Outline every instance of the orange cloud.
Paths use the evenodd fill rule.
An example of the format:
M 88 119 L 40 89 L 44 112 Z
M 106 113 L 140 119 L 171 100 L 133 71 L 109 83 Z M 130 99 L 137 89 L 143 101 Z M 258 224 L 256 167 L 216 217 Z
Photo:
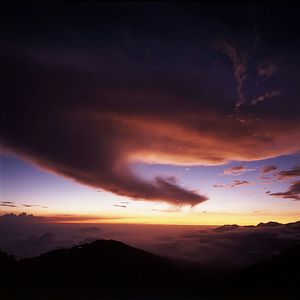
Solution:
M 235 175 L 237 176 L 243 174 L 243 173 L 256 170 L 257 169 L 249 169 L 244 166 L 238 166 L 234 167 L 224 170 L 223 174 L 224 173 L 226 175 Z

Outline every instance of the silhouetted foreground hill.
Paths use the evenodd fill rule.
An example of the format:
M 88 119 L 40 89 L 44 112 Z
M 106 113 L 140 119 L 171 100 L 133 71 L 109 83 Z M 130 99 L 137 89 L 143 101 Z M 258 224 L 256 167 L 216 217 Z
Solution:
M 81 299 L 149 299 L 153 300 L 180 299 L 184 300 L 193 299 L 220 299 L 280 299 L 284 300 L 295 299 L 300 299 L 298 285 L 300 281 L 300 246 L 296 246 L 285 251 L 278 256 L 271 260 L 258 263 L 227 276 L 222 281 L 213 279 L 208 283 L 194 271 L 190 274 L 164 259 L 145 251 L 134 248 L 113 240 L 100 240 L 92 243 L 61 250 L 52 251 L 37 257 L 15 261 L 3 252 L 0 253 L 1 265 L 1 273 L 5 275 L 2 284 L 2 299 L 70 299 L 74 300 Z
M 99 240 L 92 243 L 82 245 L 67 249 L 52 251 L 37 257 L 24 259 L 15 264 L 7 257 L 3 256 L 5 263 L 9 268 L 6 279 L 6 289 L 7 299 L 130 299 L 146 299 L 163 295 L 175 290 L 182 281 L 175 267 L 162 258 L 142 250 L 137 249 L 113 240 Z
M 244 268 L 228 276 L 221 285 L 220 289 L 214 295 L 213 299 L 241 299 L 250 300 L 255 299 L 271 300 L 275 299 L 286 300 L 300 299 L 300 245 L 297 245 L 284 251 L 279 255 L 272 259 L 259 262 L 254 265 Z

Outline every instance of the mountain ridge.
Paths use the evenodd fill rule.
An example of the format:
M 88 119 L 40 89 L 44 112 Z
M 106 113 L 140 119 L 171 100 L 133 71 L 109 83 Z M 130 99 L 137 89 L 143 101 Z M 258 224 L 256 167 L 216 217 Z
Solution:
M 227 275 L 222 279 L 212 279 L 209 284 L 196 272 L 185 272 L 167 259 L 143 250 L 129 246 L 124 243 L 113 240 L 98 240 L 87 244 L 79 245 L 66 249 L 60 249 L 51 251 L 38 256 L 17 261 L 10 256 L 2 252 L 0 256 L 2 269 L 6 276 L 4 280 L 4 299 L 40 299 L 42 294 L 44 299 L 50 300 L 57 299 L 148 299 L 213 299 L 297 299 L 296 283 L 300 278 L 299 272 L 300 266 L 300 245 L 296 245 L 284 251 L 273 259 L 262 261 Z M 284 275 L 280 282 L 280 274 Z M 273 286 L 274 281 L 278 284 Z M 13 288 L 17 285 L 18 289 Z

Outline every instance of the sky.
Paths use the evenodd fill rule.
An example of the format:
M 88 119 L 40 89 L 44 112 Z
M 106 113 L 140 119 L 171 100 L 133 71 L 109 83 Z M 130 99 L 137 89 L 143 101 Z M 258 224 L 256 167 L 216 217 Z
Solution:
M 294 22 L 297 18 L 297 10 L 290 4 L 239 5 L 235 3 L 214 5 L 199 3 L 142 3 L 126 2 L 117 4 L 93 4 L 87 5 L 71 3 L 21 5 L 3 4 L 2 15 L 1 80 L 4 84 L 1 93 L 1 215 L 26 213 L 49 218 L 55 222 L 161 224 L 195 225 L 256 224 L 272 220 L 284 223 L 300 220 L 300 94 L 298 81 L 300 65 L 299 44 L 295 43 L 299 25 Z

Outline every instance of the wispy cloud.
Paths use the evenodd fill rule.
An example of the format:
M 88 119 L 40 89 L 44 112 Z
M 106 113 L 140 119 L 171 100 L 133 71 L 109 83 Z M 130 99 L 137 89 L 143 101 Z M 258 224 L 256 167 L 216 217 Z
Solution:
M 278 167 L 274 165 L 266 165 L 261 168 L 261 173 L 264 174 L 277 170 L 278 170 Z
M 27 224 L 48 223 L 59 223 L 70 222 L 99 221 L 101 220 L 106 221 L 113 220 L 122 219 L 122 217 L 114 216 L 89 216 L 83 215 L 65 214 L 45 216 L 37 216 L 23 212 L 24 213 L 16 214 L 12 213 L 8 214 L 5 214 L 1 216 L 0 217 L 2 221 L 7 223 L 8 224 L 12 223 L 15 224 Z
M 299 180 L 292 183 L 287 191 L 283 192 L 272 193 L 268 193 L 269 196 L 274 196 L 282 198 L 287 199 L 297 200 L 300 201 L 300 180 Z
M 246 180 L 235 180 L 231 185 L 231 187 L 234 187 L 247 185 L 251 184 L 251 182 Z
M 235 108 L 238 109 L 244 104 L 245 104 L 247 100 L 244 91 L 244 83 L 248 75 L 247 72 L 247 66 L 251 56 L 252 52 L 245 52 L 239 51 L 231 42 L 224 40 L 219 42 L 216 46 L 219 50 L 227 55 L 231 59 L 233 67 L 234 75 L 237 84 L 237 88 L 236 90 L 238 98 L 235 105 Z
M 234 180 L 232 183 L 228 184 L 216 184 L 212 186 L 215 188 L 232 188 L 248 185 L 252 184 L 254 182 L 251 182 L 247 180 Z
M 232 62 L 233 70 L 235 79 L 237 86 L 236 90 L 237 96 L 237 100 L 235 104 L 235 111 L 237 120 L 243 122 L 251 120 L 251 116 L 247 114 L 247 110 L 241 107 L 248 105 L 253 106 L 267 99 L 276 97 L 281 95 L 283 92 L 277 89 L 273 89 L 262 94 L 258 95 L 253 99 L 246 95 L 245 88 L 246 79 L 248 78 L 249 74 L 248 68 L 253 55 L 256 50 L 259 38 L 256 36 L 252 43 L 246 47 L 238 47 L 233 43 L 226 40 L 221 41 L 217 43 L 217 49 L 225 54 L 229 57 Z M 262 77 L 264 81 L 268 80 L 271 76 L 277 72 L 278 66 L 274 63 L 269 60 L 264 62 L 257 65 L 256 68 L 257 76 Z
M 300 177 L 300 166 L 296 166 L 289 170 L 285 170 L 281 171 L 278 173 L 279 179 L 287 179 L 296 177 Z
M 256 104 L 265 100 L 269 98 L 271 98 L 276 97 L 281 95 L 283 93 L 279 90 L 272 90 L 274 91 L 269 91 L 265 93 L 264 94 L 259 96 L 256 98 L 251 100 L 250 105 L 256 105 Z
M 33 207 L 48 208 L 48 206 L 41 205 L 35 204 L 22 204 L 23 207 L 28 207 L 29 208 Z
M 119 205 L 116 204 L 112 206 L 123 208 L 127 208 L 127 206 L 125 205 Z
M 227 175 L 231 175 L 238 176 L 243 174 L 244 173 L 254 171 L 257 169 L 253 168 L 247 168 L 246 166 L 240 165 L 242 166 L 237 166 L 229 168 L 230 169 L 225 169 L 223 173 L 223 174 Z
M 18 206 L 14 204 L 16 203 L 9 201 L 2 201 L 0 204 L 0 206 L 7 207 L 12 207 L 13 208 Z
M 0 205 L 2 206 L 11 207 L 16 207 L 21 206 L 29 208 L 33 207 L 48 208 L 48 206 L 41 205 L 37 204 L 23 204 L 21 205 L 11 201 L 2 201 Z
M 216 188 L 224 188 L 228 186 L 224 184 L 223 184 L 214 184 L 213 187 Z
M 256 71 L 258 76 L 263 78 L 263 80 L 267 80 L 278 71 L 279 67 L 275 62 L 271 60 L 268 60 L 261 63 L 256 66 Z

